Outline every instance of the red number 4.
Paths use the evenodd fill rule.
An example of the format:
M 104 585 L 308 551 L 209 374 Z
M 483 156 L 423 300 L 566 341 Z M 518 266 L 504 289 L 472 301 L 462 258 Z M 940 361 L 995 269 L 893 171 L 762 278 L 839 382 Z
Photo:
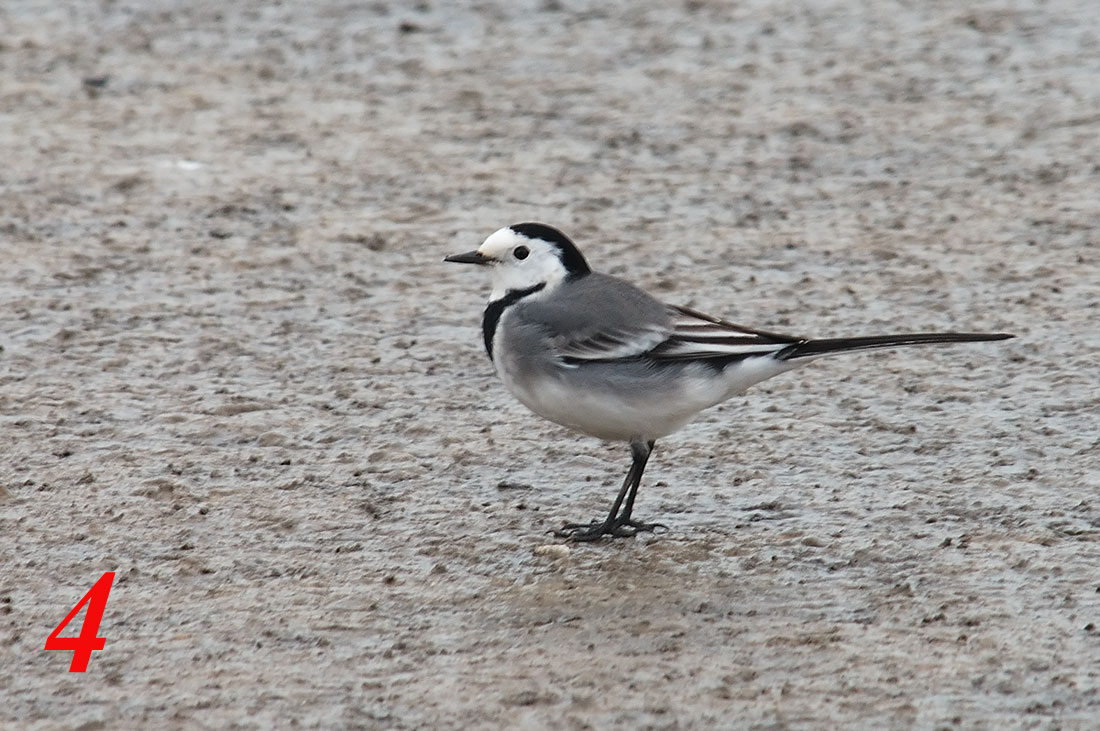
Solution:
M 74 651 L 74 656 L 68 672 L 85 672 L 93 651 L 102 650 L 105 645 L 105 638 L 96 637 L 116 572 L 105 572 L 100 578 L 48 637 L 45 644 L 44 650 Z M 58 636 L 86 604 L 89 606 L 78 637 L 60 637 Z

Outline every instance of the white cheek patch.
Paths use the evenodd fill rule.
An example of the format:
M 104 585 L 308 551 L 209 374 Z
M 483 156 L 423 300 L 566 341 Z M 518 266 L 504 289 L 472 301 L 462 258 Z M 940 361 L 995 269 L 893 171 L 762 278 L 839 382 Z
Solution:
M 547 292 L 554 289 L 565 279 L 565 270 L 561 263 L 552 252 L 544 249 L 536 250 L 537 242 L 527 242 L 533 253 L 525 260 L 514 260 L 510 250 L 500 255 L 497 262 L 492 267 L 492 293 L 490 299 L 499 299 L 511 291 L 524 290 L 540 284 L 544 285 Z

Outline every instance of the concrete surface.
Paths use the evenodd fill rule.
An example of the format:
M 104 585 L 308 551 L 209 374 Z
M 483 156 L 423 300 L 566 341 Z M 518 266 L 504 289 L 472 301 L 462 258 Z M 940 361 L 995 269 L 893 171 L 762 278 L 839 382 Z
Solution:
M 23 729 L 210 728 L 1090 729 L 1100 727 L 1100 356 L 1100 16 L 1093 2 L 571 2 L 153 2 L 13 0 L 0 7 L 0 696 L 0 726 Z M 631 279 L 666 299 L 760 327 L 827 335 L 934 329 L 1012 330 L 1014 342 L 835 358 L 760 386 L 657 445 L 636 513 L 669 525 L 662 535 L 560 549 L 549 529 L 604 513 L 628 464 L 627 449 L 576 436 L 527 414 L 496 382 L 479 340 L 485 278 L 442 262 L 504 224 L 539 219 L 571 232 L 596 267 Z M 43 652 L 45 637 L 105 570 L 118 572 L 88 673 L 69 675 L 70 653 Z

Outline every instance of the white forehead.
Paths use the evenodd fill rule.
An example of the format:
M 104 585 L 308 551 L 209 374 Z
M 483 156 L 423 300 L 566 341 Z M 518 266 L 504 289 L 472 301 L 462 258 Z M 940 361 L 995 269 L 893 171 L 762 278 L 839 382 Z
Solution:
M 496 231 L 487 238 L 478 249 L 478 252 L 487 257 L 498 258 L 509 251 L 520 243 L 530 244 L 530 240 L 526 237 L 519 234 L 509 227 L 505 227 Z

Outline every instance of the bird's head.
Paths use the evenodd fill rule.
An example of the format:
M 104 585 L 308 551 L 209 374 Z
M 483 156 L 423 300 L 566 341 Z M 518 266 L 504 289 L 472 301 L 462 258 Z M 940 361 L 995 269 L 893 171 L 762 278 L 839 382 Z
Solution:
M 490 299 L 496 301 L 512 291 L 522 291 L 541 285 L 547 293 L 568 279 L 584 276 L 591 271 L 582 254 L 567 236 L 555 228 L 539 223 L 520 223 L 499 229 L 488 237 L 476 251 L 445 257 L 447 262 L 475 264 L 491 268 L 493 290 Z

